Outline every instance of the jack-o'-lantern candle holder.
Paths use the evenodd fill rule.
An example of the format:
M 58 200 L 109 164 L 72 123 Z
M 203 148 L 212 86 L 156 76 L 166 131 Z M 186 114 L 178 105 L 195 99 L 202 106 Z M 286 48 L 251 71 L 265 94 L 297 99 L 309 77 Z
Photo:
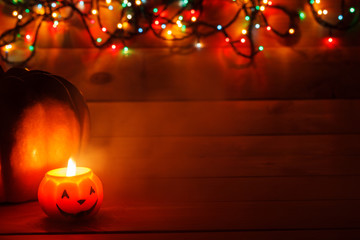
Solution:
M 48 171 L 45 175 L 39 186 L 38 193 L 38 199 L 42 209 L 49 217 L 59 219 L 65 219 L 70 220 L 80 218 L 87 218 L 92 216 L 98 212 L 103 199 L 103 189 L 101 181 L 93 172 L 90 168 L 82 167 L 76 167 L 75 163 L 70 158 L 68 168 L 60 168 Z

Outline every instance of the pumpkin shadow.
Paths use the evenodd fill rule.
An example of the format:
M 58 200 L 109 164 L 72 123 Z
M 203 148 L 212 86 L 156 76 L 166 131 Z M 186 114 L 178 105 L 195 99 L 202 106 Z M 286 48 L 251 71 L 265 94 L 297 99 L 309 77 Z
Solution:
M 37 223 L 40 228 L 46 230 L 44 231 L 54 233 L 65 232 L 88 233 L 96 231 L 100 227 L 98 227 L 100 223 L 98 217 L 93 216 L 84 218 L 71 218 L 60 220 L 62 219 L 53 219 L 49 217 L 45 216 L 44 217 L 40 219 L 38 223 Z

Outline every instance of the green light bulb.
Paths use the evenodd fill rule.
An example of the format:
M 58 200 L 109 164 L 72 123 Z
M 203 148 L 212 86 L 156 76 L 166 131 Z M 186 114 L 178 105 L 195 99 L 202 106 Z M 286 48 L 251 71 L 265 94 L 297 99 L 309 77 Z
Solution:
M 304 12 L 300 11 L 299 14 L 299 16 L 300 20 L 304 20 L 306 18 L 306 14 Z

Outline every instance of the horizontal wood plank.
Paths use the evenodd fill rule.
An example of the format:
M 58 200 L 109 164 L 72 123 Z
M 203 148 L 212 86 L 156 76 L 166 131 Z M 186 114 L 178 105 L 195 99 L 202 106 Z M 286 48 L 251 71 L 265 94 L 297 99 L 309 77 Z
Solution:
M 107 171 L 106 175 L 100 175 L 106 190 L 105 195 L 111 199 L 117 199 L 125 204 L 137 203 L 148 204 L 165 205 L 181 203 L 225 202 L 258 201 L 300 201 L 325 200 L 360 199 L 360 193 L 357 188 L 360 184 L 360 176 L 341 176 L 285 177 L 273 177 L 269 178 L 259 177 L 235 178 L 162 178 L 158 179 L 150 178 L 145 179 L 127 178 L 120 178 L 118 172 Z
M 274 157 L 299 156 L 316 156 L 320 157 L 335 156 L 360 156 L 360 135 L 354 134 L 341 134 L 337 135 L 300 135 L 278 136 L 257 136 L 197 137 L 136 137 L 92 138 L 87 148 L 87 152 L 82 159 L 78 159 L 80 163 L 86 162 L 86 155 L 98 156 L 99 167 L 101 165 L 100 160 L 104 163 L 108 162 L 114 162 L 111 157 L 122 158 L 138 158 L 142 159 L 151 158 L 155 159 L 162 158 L 190 158 L 245 157 L 263 156 Z
M 265 239 L 270 240 L 286 240 L 290 239 L 295 240 L 313 239 L 322 240 L 336 240 L 341 239 L 354 240 L 358 240 L 360 235 L 360 230 L 352 229 L 348 230 L 344 229 L 343 230 L 333 229 L 325 229 L 321 230 L 292 230 L 276 231 L 272 230 L 268 231 L 255 231 L 257 230 L 249 231 L 227 231 L 193 232 L 158 232 L 144 233 L 140 232 L 126 233 L 113 233 L 115 232 L 96 234 L 56 234 L 46 235 L 48 234 L 40 235 L 2 235 L 0 239 L 7 240 L 21 240 L 25 238 L 28 240 L 45 240 L 49 239 L 54 240 L 60 240 L 64 239 L 73 240 L 83 240 L 81 239 L 92 240 L 98 239 L 107 240 L 116 240 L 120 239 L 125 240 L 166 240 L 170 239 L 175 240 L 194 240 L 205 239 L 210 240 L 225 239 L 232 240 L 230 239 L 243 240 L 261 240 Z
M 293 99 L 307 99 L 360 98 L 360 85 L 353 73 L 358 72 L 360 47 L 346 48 L 342 47 L 331 49 L 326 47 L 316 48 L 298 48 L 278 47 L 267 49 L 255 58 L 253 64 L 249 65 L 244 59 L 234 55 L 231 49 L 225 48 L 214 48 L 202 49 L 189 54 L 177 54 L 168 49 L 133 49 L 127 56 L 105 50 L 76 48 L 70 49 L 53 48 L 37 50 L 36 56 L 29 63 L 28 68 L 33 69 L 41 69 L 67 78 L 83 91 L 86 98 L 92 101 L 159 101 L 202 100 Z
M 122 205 L 120 201 L 111 202 L 105 202 L 98 216 L 90 222 L 62 223 L 50 221 L 42 212 L 37 202 L 14 205 L 1 206 L 0 233 L 4 234 L 37 233 L 88 233 L 97 232 L 101 233 L 116 231 L 120 232 L 165 231 L 205 231 L 209 230 L 226 231 L 255 230 L 309 230 L 334 228 L 335 229 L 360 229 L 360 221 L 359 200 L 341 200 L 337 201 L 316 201 L 294 202 L 261 202 L 239 203 L 204 203 L 188 205 L 179 205 L 170 207 L 160 206 L 148 206 Z
M 93 102 L 89 103 L 92 127 L 91 132 L 94 137 L 142 136 L 220 136 L 288 134 L 319 134 L 360 133 L 360 100 L 319 100 L 315 101 L 254 101 L 178 102 Z
M 77 161 L 80 166 L 87 166 L 104 175 L 108 171 L 120 177 L 131 178 L 159 178 L 234 177 L 246 177 L 257 176 L 261 177 L 282 176 L 320 176 L 324 175 L 345 176 L 359 175 L 360 141 L 360 135 L 303 135 L 299 136 L 251 136 L 229 137 L 160 137 L 132 138 L 128 137 L 118 138 L 92 138 L 85 153 Z
M 108 153 L 108 160 L 103 160 L 102 155 L 96 151 L 89 151 L 80 163 L 84 165 L 91 166 L 99 171 L 106 171 L 104 166 L 111 166 L 111 170 L 126 178 L 188 178 L 243 177 L 248 177 L 255 176 L 264 177 L 287 176 L 349 176 L 360 175 L 360 156 L 304 156 L 300 155 L 290 156 L 236 156 L 212 157 L 208 156 L 202 157 L 161 157 L 157 158 L 151 157 L 136 158 L 126 157 L 121 157 L 116 153 Z

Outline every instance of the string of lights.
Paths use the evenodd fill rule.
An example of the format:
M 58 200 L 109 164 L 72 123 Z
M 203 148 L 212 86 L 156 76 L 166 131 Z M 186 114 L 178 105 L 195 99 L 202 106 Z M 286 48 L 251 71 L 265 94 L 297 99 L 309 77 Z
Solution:
M 354 6 L 355 5 L 350 5 L 344 0 L 341 1 L 339 10 L 337 13 L 329 14 L 329 11 L 320 4 L 322 4 L 320 0 L 310 0 L 308 1 L 313 16 L 317 23 L 318 23 L 329 30 L 329 36 L 326 40 L 331 44 L 334 40 L 333 35 L 333 31 L 336 30 L 343 31 L 347 31 L 354 27 L 359 23 L 359 19 L 360 15 Z
M 0 55 L 2 60 L 10 64 L 25 64 L 35 55 L 37 42 L 41 35 L 39 30 L 44 23 L 51 24 L 52 28 L 56 29 L 62 24 L 70 24 L 72 19 L 78 18 L 95 48 L 110 48 L 126 54 L 129 50 L 128 44 L 130 40 L 150 32 L 157 38 L 166 41 L 176 41 L 189 40 L 193 41 L 195 49 L 203 47 L 202 39 L 217 34 L 221 35 L 226 43 L 233 49 L 236 54 L 244 58 L 253 59 L 255 55 L 264 50 L 262 45 L 256 43 L 254 34 L 262 29 L 269 31 L 282 38 L 290 38 L 294 36 L 298 27 L 298 19 L 302 20 L 306 17 L 304 12 L 293 12 L 282 6 L 277 5 L 270 0 L 222 0 L 226 3 L 232 4 L 234 11 L 228 22 L 224 24 L 215 24 L 204 20 L 204 0 L 175 0 L 169 1 L 135 0 L 10 0 L 2 0 L 5 4 L 5 8 L 11 9 L 12 17 L 16 19 L 16 25 L 0 34 Z M 316 22 L 329 29 L 329 36 L 328 41 L 332 42 L 332 30 L 348 30 L 356 25 L 359 21 L 359 11 L 353 6 L 347 6 L 345 0 L 341 1 L 339 13 L 336 22 L 332 23 L 327 17 L 331 16 L 319 0 L 307 0 Z M 266 12 L 276 8 L 276 13 L 282 12 L 288 19 L 288 25 L 286 30 L 280 31 L 270 24 Z M 20 51 L 24 54 L 19 57 L 15 55 Z M 237 30 L 234 34 L 234 25 Z

